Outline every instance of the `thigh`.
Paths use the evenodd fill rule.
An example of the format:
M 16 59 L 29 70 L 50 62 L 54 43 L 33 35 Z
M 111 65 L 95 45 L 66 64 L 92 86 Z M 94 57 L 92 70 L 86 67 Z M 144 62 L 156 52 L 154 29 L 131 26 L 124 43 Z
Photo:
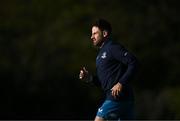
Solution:
M 120 101 L 118 102 L 110 100 L 105 100 L 101 107 L 98 109 L 97 113 L 96 117 L 97 116 L 106 120 L 110 120 L 125 119 L 134 119 L 132 118 L 133 114 L 133 107 L 132 103 L 133 104 L 131 100 L 131 102 L 127 101 L 126 102 L 124 101 Z
M 120 114 L 118 113 L 120 113 L 119 110 L 119 104 L 113 101 L 109 100 L 105 100 L 101 107 L 98 109 L 97 114 L 96 116 L 102 118 L 106 120 L 108 119 L 109 120 L 113 120 L 118 119 Z

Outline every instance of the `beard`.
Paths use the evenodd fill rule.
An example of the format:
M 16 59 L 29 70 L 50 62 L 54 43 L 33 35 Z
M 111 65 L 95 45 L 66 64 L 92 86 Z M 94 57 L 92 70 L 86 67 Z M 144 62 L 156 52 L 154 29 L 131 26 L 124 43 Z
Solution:
M 93 40 L 93 45 L 97 47 L 101 47 L 104 42 L 104 39 L 100 39 L 100 40 L 94 42 Z

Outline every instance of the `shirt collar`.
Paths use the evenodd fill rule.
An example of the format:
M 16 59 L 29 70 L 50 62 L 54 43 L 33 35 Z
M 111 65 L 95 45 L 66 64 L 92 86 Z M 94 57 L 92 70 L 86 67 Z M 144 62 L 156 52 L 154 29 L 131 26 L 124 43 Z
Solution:
M 104 41 L 101 46 L 100 49 L 104 48 L 104 47 L 112 40 L 108 39 Z

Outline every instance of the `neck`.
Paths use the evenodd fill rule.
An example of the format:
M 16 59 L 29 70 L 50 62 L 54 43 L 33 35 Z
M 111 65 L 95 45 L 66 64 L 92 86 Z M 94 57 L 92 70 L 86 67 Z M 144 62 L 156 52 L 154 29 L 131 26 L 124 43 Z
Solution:
M 102 48 L 105 42 L 105 41 L 98 47 L 101 48 Z
M 98 47 L 101 48 L 102 48 L 106 41 L 108 41 L 108 38 L 104 38 L 104 39 L 100 46 Z

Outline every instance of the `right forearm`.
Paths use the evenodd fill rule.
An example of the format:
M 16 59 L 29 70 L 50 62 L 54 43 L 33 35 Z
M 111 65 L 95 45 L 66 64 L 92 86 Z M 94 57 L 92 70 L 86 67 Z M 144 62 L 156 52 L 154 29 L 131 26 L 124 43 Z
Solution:
M 97 86 L 101 86 L 101 85 L 97 76 L 92 76 L 92 82 Z
M 90 74 L 86 79 L 85 77 L 84 81 L 87 83 L 92 83 L 96 86 L 100 87 L 101 85 L 99 81 L 98 77 Z

